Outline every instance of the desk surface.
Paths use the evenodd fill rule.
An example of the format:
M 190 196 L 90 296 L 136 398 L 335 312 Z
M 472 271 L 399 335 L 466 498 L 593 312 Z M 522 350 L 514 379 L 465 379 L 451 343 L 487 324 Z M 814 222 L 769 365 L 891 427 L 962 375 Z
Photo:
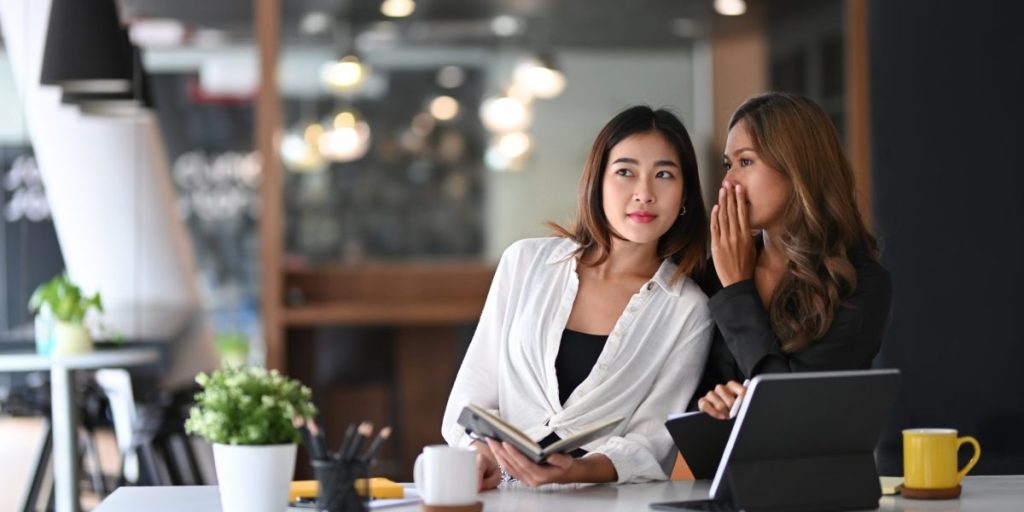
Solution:
M 631 512 L 647 510 L 650 502 L 705 498 L 709 485 L 707 481 L 690 482 L 676 481 L 646 484 L 583 486 L 561 486 L 557 489 L 537 490 L 516 486 L 485 492 L 480 495 L 486 512 L 525 511 L 591 512 L 595 510 Z M 906 500 L 900 497 L 882 497 L 879 511 L 996 511 L 1019 510 L 1024 500 L 1024 475 L 1008 476 L 969 476 L 964 480 L 962 497 L 958 500 L 932 501 Z M 123 512 L 143 510 L 150 512 L 219 512 L 220 508 L 218 492 L 215 486 L 176 487 L 120 487 L 104 501 L 95 512 Z M 396 512 L 419 512 L 419 505 L 384 509 Z

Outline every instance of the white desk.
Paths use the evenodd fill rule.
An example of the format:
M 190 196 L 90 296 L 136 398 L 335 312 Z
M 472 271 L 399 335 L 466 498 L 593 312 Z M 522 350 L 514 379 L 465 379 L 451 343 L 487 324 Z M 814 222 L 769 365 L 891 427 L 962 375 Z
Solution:
M 648 504 L 655 502 L 705 498 L 710 483 L 706 481 L 692 482 L 679 481 L 648 484 L 564 487 L 556 490 L 535 490 L 522 487 L 505 488 L 480 494 L 484 512 L 540 512 L 547 511 L 570 512 L 634 512 L 648 510 Z M 1008 476 L 969 476 L 964 480 L 962 497 L 957 500 L 935 501 L 906 500 L 901 497 L 882 497 L 879 511 L 977 511 L 981 512 L 1019 510 L 1024 506 L 1024 475 Z M 221 511 L 217 487 L 213 486 L 176 487 L 121 487 L 104 500 L 95 512 L 217 512 Z M 396 512 L 420 512 L 419 505 L 383 509 Z
M 51 403 L 51 422 L 53 437 L 53 460 L 55 488 L 55 506 L 57 512 L 79 512 L 77 450 L 77 418 L 73 392 L 75 371 L 108 368 L 123 368 L 144 365 L 157 362 L 159 358 L 159 351 L 155 349 L 115 349 L 74 356 L 52 358 L 32 353 L 16 354 L 0 354 L 0 372 L 8 373 L 15 372 L 50 371 Z

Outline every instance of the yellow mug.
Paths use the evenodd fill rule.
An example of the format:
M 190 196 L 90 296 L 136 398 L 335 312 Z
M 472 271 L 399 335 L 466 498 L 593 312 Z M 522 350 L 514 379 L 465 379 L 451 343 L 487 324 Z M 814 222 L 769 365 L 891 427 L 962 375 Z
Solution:
M 903 429 L 904 486 L 913 489 L 948 489 L 955 488 L 969 471 L 973 468 L 980 458 L 981 450 L 978 441 L 970 436 L 958 437 L 956 429 L 946 429 L 924 428 L 926 429 Z M 973 447 L 975 452 L 964 468 L 957 470 L 957 456 L 960 446 L 970 443 Z

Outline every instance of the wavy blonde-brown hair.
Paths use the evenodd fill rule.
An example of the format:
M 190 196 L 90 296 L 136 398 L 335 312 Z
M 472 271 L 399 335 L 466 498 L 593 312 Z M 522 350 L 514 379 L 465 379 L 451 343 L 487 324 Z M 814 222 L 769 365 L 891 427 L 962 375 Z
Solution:
M 749 98 L 733 115 L 729 123 L 730 129 L 743 120 L 757 153 L 770 166 L 790 177 L 794 191 L 784 211 L 783 218 L 785 229 L 778 240 L 788 259 L 788 268 L 772 295 L 768 308 L 769 317 L 773 330 L 781 341 L 783 351 L 790 353 L 801 350 L 826 334 L 841 303 L 857 286 L 857 274 L 848 256 L 852 251 L 863 251 L 877 261 L 878 247 L 876 240 L 868 230 L 857 207 L 853 173 L 834 125 L 822 109 L 809 99 L 793 94 L 770 92 Z

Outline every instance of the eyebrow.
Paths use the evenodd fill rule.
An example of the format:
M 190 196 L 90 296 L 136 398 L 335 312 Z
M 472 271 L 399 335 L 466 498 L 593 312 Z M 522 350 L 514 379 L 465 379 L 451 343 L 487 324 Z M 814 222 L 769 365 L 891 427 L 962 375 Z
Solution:
M 745 147 L 737 149 L 733 152 L 733 156 L 739 155 L 741 153 L 746 151 L 750 151 L 755 152 L 755 150 L 751 147 Z M 728 154 L 723 154 L 723 157 L 728 157 Z
M 626 163 L 635 165 L 639 165 L 639 161 L 637 159 L 625 157 L 621 157 L 612 162 L 612 164 L 622 163 Z M 675 162 L 671 160 L 659 160 L 655 162 L 655 167 L 666 166 L 670 166 L 674 167 L 679 168 L 679 165 Z

